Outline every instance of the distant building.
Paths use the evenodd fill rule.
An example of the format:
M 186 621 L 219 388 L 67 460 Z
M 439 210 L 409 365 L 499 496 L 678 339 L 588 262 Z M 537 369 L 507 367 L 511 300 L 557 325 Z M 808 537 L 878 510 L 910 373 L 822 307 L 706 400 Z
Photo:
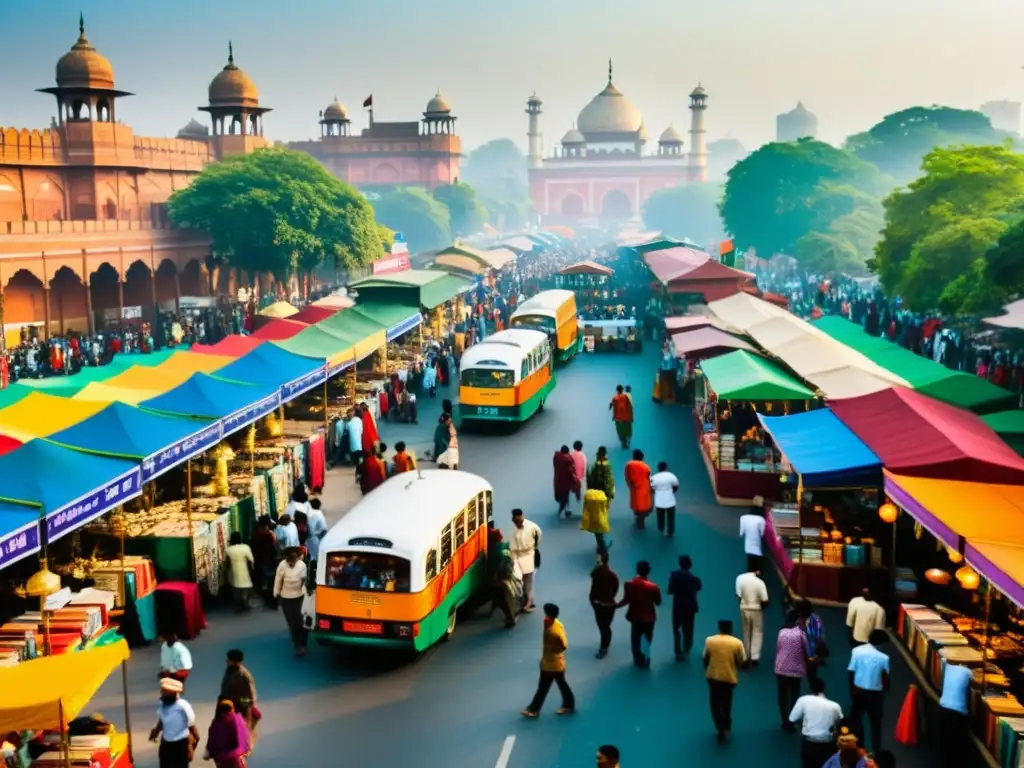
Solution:
M 699 85 L 689 94 L 690 126 L 689 130 L 690 152 L 683 151 L 684 139 L 680 131 L 671 125 L 659 135 L 656 152 L 645 152 L 648 136 L 642 114 L 612 82 L 612 69 L 610 61 L 606 87 L 586 105 L 551 156 L 543 157 L 540 123 L 542 101 L 534 94 L 527 102 L 529 151 L 528 158 L 529 185 L 534 208 L 546 222 L 574 224 L 600 221 L 623 221 L 639 216 L 644 202 L 655 190 L 708 179 L 705 120 L 708 96 L 704 88 Z
M 320 161 L 338 178 L 357 187 L 400 185 L 416 185 L 430 189 L 458 181 L 461 140 L 455 133 L 455 117 L 448 102 L 438 92 L 428 103 L 421 119 L 401 122 L 378 122 L 373 119 L 372 96 L 368 127 L 354 136 L 347 107 L 336 99 L 320 113 L 321 137 L 315 140 L 286 143 L 288 148 L 308 153 Z
M 724 138 L 709 142 L 707 147 L 708 155 L 708 180 L 714 182 L 723 182 L 731 168 L 750 153 L 736 138 Z
M 987 102 L 980 107 L 980 111 L 988 117 L 995 129 L 1018 134 L 1020 130 L 1022 111 L 1021 102 L 1002 100 L 998 101 Z
M 814 114 L 805 108 L 802 102 L 798 102 L 797 106 L 789 112 L 778 115 L 776 121 L 777 125 L 776 134 L 776 141 L 783 142 L 797 141 L 802 138 L 816 138 L 818 131 L 818 119 Z

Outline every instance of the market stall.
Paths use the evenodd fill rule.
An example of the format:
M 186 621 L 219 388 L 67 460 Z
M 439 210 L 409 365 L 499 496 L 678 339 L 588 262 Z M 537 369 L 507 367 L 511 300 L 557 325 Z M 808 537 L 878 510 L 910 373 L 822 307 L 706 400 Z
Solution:
M 251 338 L 260 339 L 266 341 L 281 341 L 289 339 L 306 330 L 309 326 L 303 323 L 290 320 L 291 319 L 275 319 L 267 323 L 256 330 L 251 334 Z
M 581 331 L 583 337 L 584 351 L 591 352 L 641 353 L 643 346 L 643 342 L 637 332 L 637 322 L 635 318 L 625 318 L 621 319 L 583 319 Z
M 643 257 L 645 262 L 668 296 L 685 296 L 706 303 L 741 293 L 743 285 L 755 279 L 753 275 L 723 264 L 706 252 L 681 245 L 674 245 L 668 248 L 646 251 Z
M 192 353 L 217 355 L 232 358 L 239 357 L 251 351 L 258 346 L 264 343 L 264 340 L 253 336 L 236 335 L 232 334 L 212 345 L 194 344 L 191 349 Z
M 350 289 L 357 291 L 360 305 L 381 304 L 394 304 L 419 308 L 433 309 L 451 300 L 470 289 L 473 285 L 472 281 L 437 269 L 432 270 L 411 269 L 400 272 L 373 275 L 349 284 Z
M 746 351 L 740 350 L 702 362 L 698 379 L 694 413 L 703 457 L 719 504 L 735 506 L 749 505 L 755 495 L 777 501 L 781 495 L 780 476 L 792 471 L 759 423 L 758 412 L 788 413 L 790 409 L 802 411 L 809 407 L 814 397 L 813 392 L 770 361 Z
M 287 301 L 278 301 L 265 307 L 258 312 L 258 316 L 273 319 L 278 319 L 287 318 L 297 314 L 299 310 Z
M 882 461 L 826 408 L 776 418 L 758 413 L 758 418 L 794 472 L 783 478 L 783 498 L 767 506 L 765 539 L 768 551 L 785 582 L 798 594 L 809 599 L 845 604 L 865 588 L 887 580 L 887 567 L 893 563 L 892 526 L 880 523 L 878 516 L 882 483 Z

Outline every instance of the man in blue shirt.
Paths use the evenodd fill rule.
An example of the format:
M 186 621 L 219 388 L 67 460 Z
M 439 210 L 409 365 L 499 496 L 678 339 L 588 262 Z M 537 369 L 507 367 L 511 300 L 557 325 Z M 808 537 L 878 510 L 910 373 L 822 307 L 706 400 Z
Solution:
M 867 744 L 862 720 L 866 714 L 870 728 L 872 749 L 876 751 L 881 748 L 881 725 L 884 697 L 889 688 L 890 658 L 877 648 L 888 641 L 888 636 L 884 630 L 876 629 L 870 633 L 868 643 L 853 649 L 848 669 L 852 703 L 850 714 L 851 728 L 863 744 Z
M 972 670 L 964 666 L 944 662 L 944 669 L 942 691 L 940 701 L 940 740 L 942 747 L 943 765 L 956 767 L 968 764 L 969 744 L 968 705 L 970 685 L 973 679 Z

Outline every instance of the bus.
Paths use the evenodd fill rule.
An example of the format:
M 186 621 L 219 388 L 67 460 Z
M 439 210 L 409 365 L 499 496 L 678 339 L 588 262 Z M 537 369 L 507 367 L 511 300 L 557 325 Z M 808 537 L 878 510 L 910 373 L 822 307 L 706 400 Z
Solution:
M 555 289 L 540 292 L 520 305 L 510 316 L 510 328 L 531 328 L 541 330 L 548 334 L 552 340 L 557 364 L 564 365 L 573 359 L 579 350 L 580 344 L 579 324 L 575 293 L 569 290 Z
M 548 396 L 555 386 L 551 346 L 547 334 L 541 331 L 522 328 L 513 328 L 493 334 L 464 351 L 460 364 L 459 413 L 462 423 L 479 421 L 523 423 L 543 407 Z
M 314 638 L 321 644 L 356 645 L 421 652 L 455 632 L 457 612 L 463 604 L 478 605 L 491 588 L 487 570 L 488 524 L 493 518 L 492 486 L 480 476 L 461 471 L 444 469 L 407 472 L 392 477 L 360 501 L 322 539 L 316 571 Z

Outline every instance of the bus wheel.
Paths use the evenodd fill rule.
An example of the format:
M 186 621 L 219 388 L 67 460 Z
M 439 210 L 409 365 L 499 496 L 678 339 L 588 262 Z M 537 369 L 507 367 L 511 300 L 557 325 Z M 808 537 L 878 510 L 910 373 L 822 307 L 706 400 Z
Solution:
M 448 640 L 455 632 L 457 620 L 457 608 L 453 607 L 450 611 L 446 629 L 443 639 Z

